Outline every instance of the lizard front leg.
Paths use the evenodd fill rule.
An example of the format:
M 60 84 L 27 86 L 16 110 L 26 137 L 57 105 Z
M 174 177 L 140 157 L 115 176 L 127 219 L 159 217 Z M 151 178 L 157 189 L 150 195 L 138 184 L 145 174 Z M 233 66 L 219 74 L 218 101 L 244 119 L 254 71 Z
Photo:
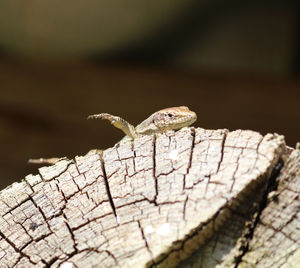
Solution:
M 99 114 L 96 114 L 88 116 L 88 119 L 105 119 L 110 121 L 112 125 L 120 129 L 128 136 L 132 139 L 135 139 L 137 135 L 134 126 L 133 126 L 125 120 L 120 117 L 111 115 L 107 113 L 103 113 Z M 59 161 L 60 160 L 65 159 L 67 158 L 59 158 L 53 157 L 55 158 L 46 158 L 30 159 L 29 158 L 28 163 L 33 164 L 45 164 L 52 165 Z M 91 150 L 90 152 L 102 153 L 102 150 Z
M 101 114 L 96 114 L 88 116 L 88 119 L 105 119 L 110 121 L 113 126 L 120 129 L 128 136 L 132 139 L 135 139 L 137 135 L 135 128 L 135 127 L 122 118 L 117 116 L 112 115 L 107 113 L 99 113 Z

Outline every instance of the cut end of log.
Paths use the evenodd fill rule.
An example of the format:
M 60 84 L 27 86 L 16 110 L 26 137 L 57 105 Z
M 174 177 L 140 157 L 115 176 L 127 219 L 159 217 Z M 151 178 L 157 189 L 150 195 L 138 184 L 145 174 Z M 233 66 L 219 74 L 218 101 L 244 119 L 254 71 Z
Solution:
M 39 175 L 29 175 L 21 183 L 15 183 L 0 192 L 0 260 L 3 265 L 10 266 L 41 267 L 45 266 L 58 267 L 69 262 L 79 267 L 174 267 L 183 262 L 196 263 L 200 261 L 208 267 L 216 267 L 221 264 L 236 264 L 244 262 L 258 264 L 262 263 L 249 253 L 257 250 L 252 242 L 263 233 L 255 234 L 259 227 L 259 219 L 269 207 L 272 202 L 262 210 L 259 206 L 269 190 L 269 181 L 278 162 L 287 152 L 284 137 L 276 134 L 269 134 L 265 136 L 253 131 L 206 130 L 199 128 L 185 128 L 176 132 L 171 131 L 153 136 L 140 136 L 132 142 L 125 143 L 103 151 L 94 150 L 71 161 L 65 160 L 57 162 L 53 166 L 39 168 Z M 245 238 L 247 250 L 241 252 L 238 241 Z M 294 169 L 293 164 L 284 164 L 283 170 Z M 294 161 L 299 161 L 299 156 L 293 156 Z M 251 231 L 251 237 L 246 233 Z

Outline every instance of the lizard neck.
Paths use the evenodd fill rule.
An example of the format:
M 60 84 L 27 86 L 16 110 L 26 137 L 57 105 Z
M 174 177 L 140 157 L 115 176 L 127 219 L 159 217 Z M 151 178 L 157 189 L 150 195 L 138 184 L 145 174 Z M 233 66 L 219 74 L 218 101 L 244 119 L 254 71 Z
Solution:
M 158 131 L 158 128 L 154 125 L 153 116 L 153 115 L 152 115 L 146 119 L 138 125 L 137 125 L 135 129 L 137 134 L 144 134 L 146 135 L 151 134 Z

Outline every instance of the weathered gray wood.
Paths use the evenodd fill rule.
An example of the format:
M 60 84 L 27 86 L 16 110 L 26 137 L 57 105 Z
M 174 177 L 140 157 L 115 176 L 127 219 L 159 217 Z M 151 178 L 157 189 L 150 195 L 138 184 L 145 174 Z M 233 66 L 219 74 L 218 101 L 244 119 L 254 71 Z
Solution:
M 82 157 L 77 157 L 72 161 L 63 160 L 53 166 L 40 168 L 38 175 L 30 175 L 20 183 L 15 183 L 0 193 L 0 259 L 2 267 L 40 267 L 49 266 L 53 267 L 73 265 L 77 267 L 142 267 L 149 266 L 174 267 L 187 258 L 194 252 L 201 250 L 206 254 L 206 259 L 200 258 L 205 267 L 211 267 L 224 264 L 249 263 L 246 252 L 236 245 L 246 245 L 245 241 L 241 242 L 247 230 L 254 226 L 255 212 L 260 210 L 252 204 L 262 200 L 272 171 L 280 158 L 286 151 L 283 136 L 269 134 L 263 137 L 258 133 L 251 131 L 206 130 L 202 129 L 186 128 L 176 132 L 172 131 L 155 136 L 142 136 L 134 141 L 105 150 L 102 156 L 93 151 Z M 252 223 L 249 228 L 242 224 L 246 218 L 245 214 L 251 217 Z M 226 235 L 220 237 L 220 231 Z M 236 229 L 231 225 L 237 223 Z
M 293 151 L 287 160 L 285 165 L 278 179 L 278 188 L 269 194 L 268 199 L 268 203 L 266 207 L 262 212 L 258 224 L 254 230 L 253 238 L 250 241 L 249 248 L 242 259 L 241 267 L 300 267 L 300 178 L 300 148 Z

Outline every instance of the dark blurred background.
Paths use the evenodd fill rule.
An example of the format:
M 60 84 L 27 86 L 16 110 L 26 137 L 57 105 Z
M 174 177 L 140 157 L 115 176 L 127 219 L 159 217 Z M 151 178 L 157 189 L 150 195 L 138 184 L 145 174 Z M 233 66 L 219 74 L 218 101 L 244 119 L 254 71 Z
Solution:
M 45 1 L 1 1 L 0 6 L 0 157 L 0 189 L 15 181 L 19 181 L 30 173 L 36 174 L 38 166 L 27 165 L 28 158 L 83 155 L 92 148 L 109 148 L 122 137 L 122 133 L 104 121 L 86 121 L 87 114 L 107 112 L 121 116 L 136 125 L 157 110 L 172 106 L 186 105 L 199 114 L 195 126 L 206 128 L 251 129 L 262 133 L 275 132 L 285 135 L 288 145 L 293 146 L 300 140 L 299 110 L 300 92 L 300 6 L 297 1 L 274 1 L 163 0 L 143 1 L 139 0 L 115 1 L 103 1 L 88 0 L 62 2 L 57 0 Z

